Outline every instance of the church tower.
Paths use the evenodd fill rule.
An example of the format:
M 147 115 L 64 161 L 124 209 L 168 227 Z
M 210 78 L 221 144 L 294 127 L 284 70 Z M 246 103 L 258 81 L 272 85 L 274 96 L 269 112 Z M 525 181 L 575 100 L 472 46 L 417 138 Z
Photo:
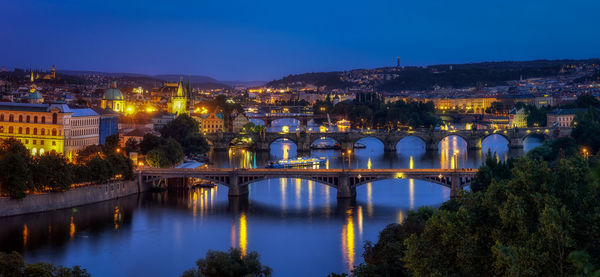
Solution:
M 171 97 L 170 110 L 169 112 L 172 113 L 179 115 L 182 114 L 186 114 L 188 113 L 187 106 L 187 92 L 184 92 L 184 87 L 182 78 L 181 78 L 178 84 L 177 92 L 176 95 Z

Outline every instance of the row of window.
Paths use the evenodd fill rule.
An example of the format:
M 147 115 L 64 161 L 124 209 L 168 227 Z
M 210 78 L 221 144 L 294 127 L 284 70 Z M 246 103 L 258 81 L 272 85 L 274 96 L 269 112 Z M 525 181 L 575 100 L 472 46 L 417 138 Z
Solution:
M 72 119 L 72 126 L 78 126 L 93 125 L 97 125 L 99 124 L 98 119 Z
M 43 140 L 35 140 L 35 139 L 31 141 L 33 145 L 37 145 L 39 141 L 39 145 L 43 146 L 45 143 L 45 141 Z M 23 139 L 25 140 L 21 140 L 25 145 L 29 144 L 29 139 Z M 56 146 L 56 141 L 51 141 L 51 145 L 54 146 Z
M 96 136 L 99 132 L 98 133 L 98 128 L 88 128 L 84 129 L 72 130 L 71 133 L 72 136 L 92 135 L 96 134 Z
M 69 140 L 68 139 L 65 143 L 65 146 L 75 146 L 84 147 L 90 145 L 98 144 L 98 139 L 96 138 L 89 138 L 87 139 Z
M 28 115 L 24 116 L 19 114 L 18 118 L 18 122 L 33 123 L 38 123 L 45 124 L 46 122 L 46 117 L 44 116 L 32 116 Z M 13 114 L 9 114 L 9 115 L 5 117 L 5 114 L 0 114 L 0 121 L 5 121 L 5 119 L 8 119 L 8 122 L 15 122 L 15 115 Z M 57 124 L 57 113 L 53 113 L 52 116 L 52 124 Z
M 35 128 L 31 129 L 28 127 L 24 128 L 22 127 L 15 128 L 14 126 L 9 126 L 6 130 L 5 126 L 0 126 L 0 133 L 5 133 L 5 130 L 7 131 L 8 134 L 14 134 L 12 133 L 29 135 L 30 134 L 34 135 L 38 135 L 38 128 Z M 51 136 L 62 136 L 62 131 L 55 129 L 50 130 L 50 129 L 41 128 L 39 134 L 39 135 L 46 136 L 51 134 Z

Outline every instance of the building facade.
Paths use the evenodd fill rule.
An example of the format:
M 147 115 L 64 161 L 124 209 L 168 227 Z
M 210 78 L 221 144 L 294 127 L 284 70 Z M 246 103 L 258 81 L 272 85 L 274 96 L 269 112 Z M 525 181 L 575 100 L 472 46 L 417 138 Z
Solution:
M 125 100 L 123 95 L 121 91 L 117 87 L 116 82 L 112 83 L 110 88 L 106 89 L 103 95 L 101 102 L 101 107 L 104 109 L 110 109 L 116 112 L 121 113 L 125 111 Z
M 248 118 L 242 113 L 238 113 L 232 121 L 232 130 L 234 133 L 238 133 L 243 130 L 244 126 L 250 122 Z
M 105 144 L 107 137 L 111 135 L 118 134 L 118 125 L 119 115 L 109 109 L 104 109 L 96 107 L 97 108 L 91 108 L 100 116 L 99 131 L 99 144 Z
M 68 159 L 73 159 L 78 151 L 88 145 L 98 143 L 99 115 L 89 108 L 81 109 L 71 109 L 65 104 L 40 104 L 18 103 L 0 103 L 0 138 L 4 139 L 9 138 L 13 138 L 22 142 L 29 151 L 34 155 L 39 155 L 53 151 L 64 154 Z
M 199 123 L 199 128 L 202 133 L 215 133 L 224 131 L 224 121 L 222 113 L 218 113 L 212 112 L 213 113 L 205 114 L 195 118 Z
M 585 109 L 555 109 L 547 114 L 547 127 L 572 127 L 576 114 L 581 112 L 585 112 Z
M 509 113 L 509 126 L 512 128 L 523 128 L 527 127 L 527 114 L 524 108 L 518 109 L 513 108 Z

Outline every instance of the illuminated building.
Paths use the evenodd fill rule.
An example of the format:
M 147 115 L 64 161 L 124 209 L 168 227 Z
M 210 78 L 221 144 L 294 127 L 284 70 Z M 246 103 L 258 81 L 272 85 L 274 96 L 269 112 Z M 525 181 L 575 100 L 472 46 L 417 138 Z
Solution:
M 243 131 L 244 125 L 245 125 L 250 122 L 246 116 L 242 113 L 238 113 L 232 121 L 232 131 L 235 133 L 239 133 L 242 129 Z
M 44 101 L 43 97 L 40 92 L 35 89 L 35 86 L 32 86 L 31 90 L 30 88 L 30 92 L 27 98 L 28 103 L 37 104 L 42 104 Z
M 169 112 L 175 114 L 179 115 L 180 114 L 186 114 L 188 113 L 187 106 L 187 99 L 188 101 L 187 95 L 184 91 L 183 86 L 183 81 L 180 81 L 178 85 L 177 91 L 175 96 L 172 96 L 168 105 L 169 109 Z
M 547 114 L 547 127 L 571 127 L 577 113 L 585 112 L 587 109 L 555 109 Z
M 89 108 L 79 109 L 71 109 L 65 104 L 39 104 L 17 103 L 0 103 L 0 138 L 14 138 L 20 141 L 30 150 L 33 155 L 38 155 L 51 151 L 55 151 L 63 154 L 71 160 L 76 152 L 88 145 L 94 144 L 98 144 L 99 120 L 99 115 Z
M 116 82 L 112 83 L 110 88 L 106 89 L 103 95 L 101 102 L 101 107 L 104 109 L 110 109 L 116 112 L 124 112 L 125 107 L 125 103 L 123 95 L 121 91 L 117 87 Z
M 516 110 L 514 107 L 509 113 L 509 126 L 513 128 L 523 128 L 527 127 L 527 114 L 525 110 L 526 109 L 520 108 L 522 109 Z
M 200 124 L 200 128 L 201 132 L 206 133 L 213 133 L 222 132 L 224 129 L 224 122 L 223 115 L 222 113 L 218 113 L 212 112 L 212 113 L 200 115 L 199 117 L 194 116 L 194 117 Z
M 490 108 L 493 102 L 497 101 L 496 97 L 487 97 L 485 98 L 441 98 L 425 99 L 424 98 L 425 102 L 432 101 L 434 105 L 437 110 L 463 110 L 468 112 L 477 113 L 484 113 L 486 109 Z

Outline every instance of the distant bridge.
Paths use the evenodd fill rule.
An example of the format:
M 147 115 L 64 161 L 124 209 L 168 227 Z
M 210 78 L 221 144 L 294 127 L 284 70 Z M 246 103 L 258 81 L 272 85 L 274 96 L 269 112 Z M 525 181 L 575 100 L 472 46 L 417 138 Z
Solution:
M 252 138 L 252 146 L 257 151 L 269 151 L 271 143 L 278 139 L 284 138 L 294 142 L 297 146 L 298 152 L 309 152 L 312 144 L 316 141 L 323 138 L 330 138 L 339 143 L 344 151 L 353 149 L 356 142 L 362 138 L 371 137 L 378 139 L 384 144 L 384 151 L 396 151 L 396 146 L 399 141 L 410 136 L 416 137 L 424 141 L 427 151 L 436 151 L 441 140 L 449 136 L 457 136 L 462 138 L 466 141 L 468 149 L 481 149 L 482 141 L 486 138 L 493 135 L 498 135 L 504 137 L 508 142 L 509 148 L 522 148 L 526 139 L 531 136 L 538 137 L 545 140 L 551 140 L 556 138 L 570 135 L 572 128 L 513 128 L 515 129 L 495 130 L 453 130 L 449 131 L 441 130 L 428 130 L 421 129 L 410 131 L 399 131 L 389 132 L 373 131 L 361 132 L 357 131 L 345 132 L 295 132 L 291 133 L 275 132 L 268 132 L 260 134 L 252 134 L 242 135 Z M 227 150 L 231 145 L 233 140 L 241 136 L 241 134 L 233 133 L 211 133 L 205 136 L 215 150 Z
M 308 125 L 308 121 L 316 119 L 327 120 L 327 114 L 305 114 L 301 113 L 291 114 L 270 114 L 268 113 L 263 115 L 255 115 L 249 114 L 248 117 L 250 119 L 257 119 L 263 121 L 265 127 L 271 127 L 273 121 L 281 119 L 293 119 L 299 121 L 301 127 L 305 127 Z M 338 120 L 343 118 L 336 115 L 332 115 L 329 117 L 333 120 Z
M 151 182 L 158 179 L 164 179 L 168 182 L 174 182 L 175 186 L 188 187 L 195 178 L 217 183 L 228 187 L 228 195 L 234 197 L 248 195 L 248 184 L 274 178 L 297 178 L 314 181 L 337 189 L 337 198 L 354 198 L 356 194 L 356 187 L 371 182 L 387 179 L 397 179 L 401 178 L 412 179 L 418 179 L 439 184 L 451 189 L 451 197 L 456 196 L 464 187 L 470 184 L 478 169 L 353 169 L 245 169 L 222 169 L 212 168 L 192 169 L 170 168 L 165 169 L 157 168 L 137 170 L 137 174 L 140 185 L 145 182 Z

